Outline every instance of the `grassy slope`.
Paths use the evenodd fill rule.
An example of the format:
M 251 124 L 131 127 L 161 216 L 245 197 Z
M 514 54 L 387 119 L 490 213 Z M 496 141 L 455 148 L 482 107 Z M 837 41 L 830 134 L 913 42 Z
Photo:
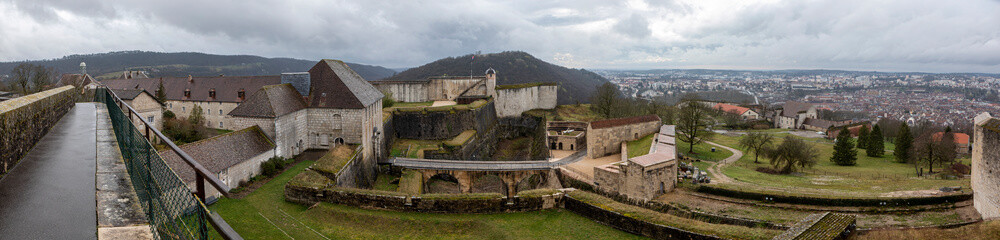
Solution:
M 839 166 L 828 160 L 833 154 L 833 145 L 829 140 L 821 139 L 809 139 L 817 148 L 819 155 L 816 166 L 801 176 L 789 175 L 773 175 L 754 171 L 758 167 L 770 167 L 768 160 L 762 158 L 758 164 L 754 164 L 752 154 L 746 154 L 736 163 L 723 168 L 723 173 L 740 181 L 774 187 L 784 187 L 788 186 L 809 188 L 843 190 L 856 192 L 861 194 L 874 193 L 880 193 L 905 190 L 919 190 L 934 189 L 946 186 L 960 186 L 969 187 L 969 180 L 945 180 L 917 178 L 912 164 L 894 163 L 891 155 L 875 158 L 866 156 L 864 150 L 858 150 L 858 160 L 856 166 Z M 713 141 L 731 147 L 736 147 L 739 137 L 717 135 Z M 779 134 L 776 144 L 780 144 L 785 134 Z
M 1000 220 L 993 220 L 951 229 L 928 228 L 924 229 L 894 230 L 872 231 L 855 237 L 855 239 L 925 239 L 930 240 L 953 239 L 970 239 L 977 240 L 996 239 L 1000 238 Z
M 714 224 L 702 222 L 695 220 L 658 212 L 648 209 L 618 202 L 596 194 L 583 191 L 575 191 L 568 194 L 575 199 L 597 206 L 603 209 L 616 212 L 629 217 L 699 233 L 717 235 L 724 238 L 735 239 L 769 239 L 781 233 L 781 231 L 777 230 L 764 229 L 720 224 Z
M 307 161 L 295 165 L 243 199 L 222 199 L 209 208 L 218 213 L 238 232 L 246 239 L 290 239 L 325 239 L 319 235 L 332 239 L 537 239 L 639 239 L 639 237 L 610 228 L 564 210 L 551 210 L 521 213 L 481 214 L 435 214 L 370 210 L 323 203 L 312 209 L 301 205 L 285 202 L 282 195 L 285 183 L 312 163 Z
M 554 110 L 545 110 L 539 109 L 528 111 L 529 115 L 543 116 L 550 121 L 580 121 L 587 122 L 601 120 L 602 118 L 590 110 L 590 104 L 574 104 L 572 105 L 558 105 Z
M 677 140 L 677 152 L 682 155 L 703 160 L 714 161 L 718 161 L 729 157 L 733 155 L 733 152 L 725 149 L 716 147 L 716 151 L 712 153 L 711 148 L 714 146 L 704 143 L 694 145 L 694 154 L 690 153 L 690 148 L 689 143 L 685 142 L 686 141 Z
M 391 151 L 391 156 L 401 157 L 418 158 L 423 158 L 423 150 L 433 150 L 440 149 L 440 144 L 444 142 L 443 140 L 427 140 L 405 139 L 396 139 L 393 144 Z M 408 148 L 410 150 L 407 152 L 406 152 Z
M 648 154 L 652 143 L 653 137 L 658 133 L 653 133 L 645 136 L 637 140 L 628 142 L 627 144 L 628 148 L 628 158 L 631 158 Z

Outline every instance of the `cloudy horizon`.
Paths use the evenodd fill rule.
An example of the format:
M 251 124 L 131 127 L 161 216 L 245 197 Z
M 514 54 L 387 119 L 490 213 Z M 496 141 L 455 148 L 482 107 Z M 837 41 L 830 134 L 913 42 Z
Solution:
M 949 1 L 909 0 L 874 1 L 854 0 L 828 1 L 710 1 L 688 0 L 666 1 L 489 1 L 479 0 L 455 2 L 437 1 L 374 2 L 370 1 L 193 1 L 189 0 L 108 2 L 96 0 L 0 0 L 0 61 L 51 59 L 69 55 L 135 50 L 166 52 L 198 52 L 229 55 L 241 54 L 304 59 L 336 58 L 354 62 L 396 68 L 415 67 L 444 57 L 465 55 L 475 52 L 525 51 L 545 61 L 569 67 L 595 69 L 649 69 L 694 68 L 765 70 L 788 69 L 827 69 L 931 72 L 1000 72 L 1000 0 Z

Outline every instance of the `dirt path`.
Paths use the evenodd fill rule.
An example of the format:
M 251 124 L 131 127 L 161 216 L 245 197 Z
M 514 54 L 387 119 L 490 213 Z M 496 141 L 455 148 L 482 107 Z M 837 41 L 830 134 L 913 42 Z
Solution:
M 734 181 L 726 175 L 722 173 L 721 168 L 740 159 L 743 155 L 743 152 L 739 150 L 709 141 L 704 141 L 705 143 L 731 151 L 733 154 L 729 157 L 722 160 L 708 169 L 706 170 L 712 174 L 713 178 L 711 182 L 712 184 L 717 183 L 733 183 Z

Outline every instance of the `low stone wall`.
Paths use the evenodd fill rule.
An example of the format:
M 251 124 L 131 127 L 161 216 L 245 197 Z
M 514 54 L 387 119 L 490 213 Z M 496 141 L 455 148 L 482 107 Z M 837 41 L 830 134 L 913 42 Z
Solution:
M 510 198 L 497 194 L 445 194 L 439 195 L 433 194 L 417 196 L 407 196 L 401 193 L 383 193 L 378 191 L 344 188 L 314 188 L 292 185 L 285 185 L 284 195 L 286 201 L 306 205 L 311 205 L 317 202 L 324 202 L 364 208 L 376 208 L 403 211 L 443 213 L 483 213 L 506 212 L 533 211 L 553 208 L 557 207 L 564 197 L 564 193 L 557 193 L 549 195 L 521 197 L 517 196 Z
M 702 193 L 726 197 L 742 199 L 795 204 L 829 206 L 871 207 L 913 206 L 920 205 L 951 204 L 972 199 L 973 193 L 962 193 L 939 196 L 917 197 L 889 198 L 831 198 L 807 196 L 794 196 L 753 192 L 733 189 L 729 189 L 707 185 L 699 185 L 696 191 Z
M 718 237 L 709 235 L 705 235 L 676 228 L 652 223 L 640 220 L 611 211 L 574 199 L 568 195 L 563 198 L 563 204 L 564 208 L 580 215 L 623 231 L 656 239 L 691 239 L 695 240 L 710 239 L 723 239 Z
M 72 107 L 80 95 L 74 86 L 66 86 L 49 90 L 1 102 L 0 104 L 0 152 L 0 176 L 8 172 L 61 118 Z

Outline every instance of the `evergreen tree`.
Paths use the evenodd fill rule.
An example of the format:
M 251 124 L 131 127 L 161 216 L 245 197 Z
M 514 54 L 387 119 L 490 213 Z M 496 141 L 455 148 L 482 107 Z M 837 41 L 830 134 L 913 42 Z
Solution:
M 167 99 L 164 86 L 162 80 L 160 80 L 159 84 L 155 93 L 155 99 L 162 103 L 166 103 Z
M 879 125 L 875 125 L 872 131 L 869 135 L 867 142 L 867 147 L 866 152 L 867 156 L 872 157 L 881 157 L 884 153 L 884 140 L 882 132 Z
M 859 131 L 859 135 L 857 141 L 856 147 L 859 149 L 866 149 L 867 147 L 869 135 L 869 130 L 867 126 L 866 125 L 862 125 Z
M 900 127 L 895 142 L 895 146 L 894 154 L 896 161 L 900 163 L 905 163 L 910 161 L 911 155 L 911 151 L 913 144 L 913 138 L 911 134 L 910 129 L 907 124 L 903 122 Z
M 850 166 L 856 164 L 857 156 L 857 150 L 855 149 L 854 142 L 849 130 L 846 128 L 841 130 L 836 139 L 836 142 L 834 146 L 834 153 L 830 160 L 838 165 L 845 166 Z

